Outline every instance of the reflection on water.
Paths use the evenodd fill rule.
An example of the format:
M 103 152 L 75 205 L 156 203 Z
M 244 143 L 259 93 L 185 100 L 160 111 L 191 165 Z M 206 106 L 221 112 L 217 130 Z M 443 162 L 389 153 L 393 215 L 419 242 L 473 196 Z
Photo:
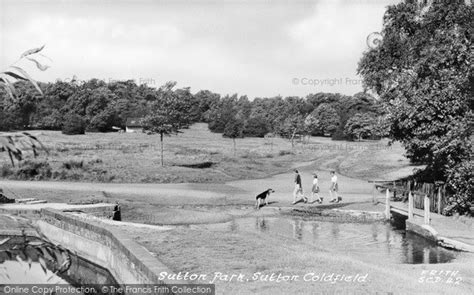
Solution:
M 265 220 L 265 218 L 257 218 L 259 217 L 255 218 L 256 224 L 256 229 L 261 230 L 259 231 L 265 232 L 267 230 L 267 226 Z M 235 220 L 234 221 L 235 223 Z
M 201 225 L 197 227 L 217 231 L 227 231 L 243 233 L 247 232 L 292 238 L 317 249 L 335 251 L 343 254 L 373 261 L 415 264 L 426 263 L 445 263 L 454 259 L 457 253 L 443 248 L 430 241 L 419 236 L 394 227 L 388 224 L 376 223 L 369 224 L 351 223 L 340 223 L 320 221 L 308 221 L 297 218 L 261 217 L 236 219 L 228 223 L 205 225 Z
M 68 284 L 73 286 L 77 286 L 85 284 L 94 285 L 106 284 L 109 285 L 118 285 L 109 271 L 75 255 L 61 247 L 53 246 L 48 242 L 35 238 L 16 236 L 12 237 L 6 236 L 0 236 L 0 269 L 0 284 L 24 284 L 28 283 L 33 284 Z

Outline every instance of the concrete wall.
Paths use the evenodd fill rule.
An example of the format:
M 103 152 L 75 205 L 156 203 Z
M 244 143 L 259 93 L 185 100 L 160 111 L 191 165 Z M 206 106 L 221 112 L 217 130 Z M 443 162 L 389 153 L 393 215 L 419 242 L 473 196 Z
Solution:
M 47 208 L 56 209 L 65 212 L 81 212 L 89 214 L 97 217 L 110 219 L 117 220 L 121 221 L 121 210 L 119 205 L 106 203 L 77 205 L 69 204 L 50 203 L 40 204 L 31 205 L 33 204 L 19 204 L 16 203 L 12 204 L 4 204 L 0 206 L 0 214 L 4 213 L 7 214 L 18 215 L 26 217 L 35 218 L 39 218 L 43 209 Z
M 439 241 L 438 240 L 437 237 L 438 233 L 431 226 L 427 225 L 419 224 L 408 219 L 405 221 L 406 225 L 406 230 L 409 231 L 413 232 L 417 234 L 435 242 Z
M 163 271 L 173 273 L 168 268 L 154 257 L 144 248 L 122 233 L 95 223 L 89 222 L 69 214 L 55 210 L 49 209 L 43 209 L 41 212 L 41 217 L 37 224 L 42 234 L 55 243 L 60 244 L 69 250 L 77 252 L 78 255 L 109 270 L 119 284 L 151 284 L 174 283 L 158 280 L 158 274 Z
M 407 219 L 406 222 L 406 230 L 413 232 L 419 235 L 436 242 L 439 245 L 446 248 L 460 251 L 473 252 L 474 254 L 474 246 L 469 244 L 464 243 L 456 240 L 441 236 L 432 226 L 428 225 L 421 224 L 411 220 Z

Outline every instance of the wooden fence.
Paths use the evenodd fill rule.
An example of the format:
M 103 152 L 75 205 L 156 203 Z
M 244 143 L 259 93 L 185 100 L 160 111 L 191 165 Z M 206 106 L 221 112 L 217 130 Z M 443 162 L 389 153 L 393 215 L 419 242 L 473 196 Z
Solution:
M 393 199 L 396 201 L 400 201 L 407 202 L 410 191 L 413 197 L 414 208 L 420 209 L 424 209 L 425 200 L 424 199 L 426 195 L 429 199 L 430 211 L 442 214 L 443 210 L 446 206 L 448 202 L 447 201 L 450 196 L 446 191 L 446 185 L 443 183 L 423 183 L 410 180 L 406 180 L 402 181 L 369 181 L 370 183 L 374 183 L 374 199 L 376 190 L 383 190 L 389 189 L 389 191 L 393 193 Z

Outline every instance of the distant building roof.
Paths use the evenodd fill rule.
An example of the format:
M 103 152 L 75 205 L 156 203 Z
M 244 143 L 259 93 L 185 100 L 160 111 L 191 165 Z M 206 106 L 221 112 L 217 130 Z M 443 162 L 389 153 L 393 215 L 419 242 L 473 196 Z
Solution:
M 143 124 L 141 122 L 142 118 L 128 118 L 126 122 L 126 126 L 129 127 L 143 127 Z

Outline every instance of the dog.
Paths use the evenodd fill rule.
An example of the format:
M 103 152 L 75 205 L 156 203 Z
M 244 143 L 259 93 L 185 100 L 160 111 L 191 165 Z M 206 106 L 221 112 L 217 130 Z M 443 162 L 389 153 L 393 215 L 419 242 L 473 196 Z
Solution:
M 256 196 L 256 202 L 255 209 L 259 209 L 261 204 L 261 202 L 265 201 L 265 205 L 268 205 L 267 201 L 267 197 L 269 197 L 271 193 L 272 193 L 276 192 L 272 189 L 270 187 L 269 189 L 261 193 Z

